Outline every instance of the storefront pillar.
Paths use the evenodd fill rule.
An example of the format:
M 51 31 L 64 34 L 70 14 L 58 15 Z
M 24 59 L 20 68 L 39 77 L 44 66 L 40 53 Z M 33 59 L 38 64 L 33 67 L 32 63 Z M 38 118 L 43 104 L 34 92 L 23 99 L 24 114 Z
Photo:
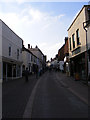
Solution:
M 12 80 L 13 78 L 13 63 L 12 65 Z
M 20 69 L 20 77 L 22 77 L 22 65 L 19 66 L 21 66 Z
M 17 71 L 18 67 L 16 63 L 16 77 L 17 79 L 17 75 L 18 69 Z
M 0 83 L 2 83 L 3 77 L 3 63 L 4 62 L 0 61 Z
M 85 69 L 86 79 L 87 85 L 88 83 L 88 61 L 87 50 L 85 53 Z
M 6 65 L 6 82 L 7 80 L 7 71 L 8 67 L 7 66 L 7 62 Z

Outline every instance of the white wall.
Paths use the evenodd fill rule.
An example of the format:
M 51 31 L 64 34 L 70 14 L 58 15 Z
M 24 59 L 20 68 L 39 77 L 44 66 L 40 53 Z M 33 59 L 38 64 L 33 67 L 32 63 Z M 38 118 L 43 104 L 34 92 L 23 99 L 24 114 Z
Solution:
M 0 84 L 2 81 L 2 21 L 0 19 Z
M 2 117 L 2 56 L 1 58 L 2 54 L 2 21 L 0 19 L 0 120 Z
M 0 56 L 2 56 L 2 21 L 0 19 Z
M 34 49 L 30 49 L 35 56 L 36 56 L 41 60 L 43 60 L 43 57 L 41 56 L 43 56 L 41 52 L 40 52 L 38 48 L 32 48 Z
M 31 54 L 30 53 L 26 51 L 22 51 L 22 55 L 23 65 L 25 65 L 25 69 L 27 67 L 29 67 L 29 63 L 31 63 Z
M 7 27 L 7 25 L 5 25 L 2 21 L 2 49 L 3 47 L 2 52 L 3 56 L 9 58 L 16 60 L 17 60 L 17 49 L 19 49 L 19 57 L 18 61 L 22 61 L 22 56 L 21 51 L 22 45 L 22 41 L 15 33 L 14 34 L 12 30 Z M 9 46 L 11 46 L 12 52 L 11 58 L 9 55 Z

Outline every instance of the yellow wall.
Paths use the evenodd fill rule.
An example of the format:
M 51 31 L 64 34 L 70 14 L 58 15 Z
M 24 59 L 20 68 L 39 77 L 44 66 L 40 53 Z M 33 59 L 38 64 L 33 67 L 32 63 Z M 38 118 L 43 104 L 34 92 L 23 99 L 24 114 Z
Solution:
M 71 44 L 72 48 L 70 52 L 70 45 L 69 48 L 69 56 L 70 58 L 75 56 L 85 51 L 86 49 L 86 33 L 84 29 L 83 28 L 83 22 L 87 21 L 86 20 L 85 13 L 85 6 L 80 13 L 80 15 L 79 13 L 77 17 L 75 21 L 74 19 L 74 21 L 70 27 L 68 31 L 68 38 L 72 37 L 71 38 Z M 78 47 L 77 45 L 76 34 L 76 30 L 79 29 L 79 34 L 80 40 L 81 46 L 80 44 L 81 48 L 81 52 L 72 56 L 72 51 Z M 74 33 L 75 35 L 75 47 L 73 50 L 72 36 Z

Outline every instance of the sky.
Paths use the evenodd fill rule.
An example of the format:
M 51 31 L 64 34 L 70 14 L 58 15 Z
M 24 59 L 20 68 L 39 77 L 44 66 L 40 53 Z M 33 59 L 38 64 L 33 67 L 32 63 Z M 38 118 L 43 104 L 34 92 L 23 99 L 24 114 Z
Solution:
M 28 48 L 28 44 L 30 44 L 33 48 L 37 45 L 46 56 L 47 54 L 47 60 L 50 60 L 50 58 L 54 58 L 57 53 L 58 53 L 58 49 L 64 44 L 64 40 L 68 35 L 68 34 L 67 30 L 75 17 L 81 9 L 83 6 L 88 4 L 88 2 L 66 2 L 29 2 L 29 0 L 26 2 L 23 0 L 14 0 L 14 2 L 11 1 L 13 0 L 0 0 L 0 19 L 6 23 L 17 35 L 23 39 L 25 47 Z

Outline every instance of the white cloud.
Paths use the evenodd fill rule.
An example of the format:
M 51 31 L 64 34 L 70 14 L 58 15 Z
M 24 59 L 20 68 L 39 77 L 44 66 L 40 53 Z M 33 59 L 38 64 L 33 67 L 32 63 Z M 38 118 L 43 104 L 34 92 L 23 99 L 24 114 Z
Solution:
M 55 57 L 56 54 L 58 54 L 58 49 L 64 44 L 60 42 L 58 43 L 56 43 L 50 46 L 48 46 L 48 49 L 42 48 L 45 53 L 48 53 L 48 58 L 50 61 L 50 59 Z
M 49 60 L 52 57 L 54 57 L 61 45 L 61 41 L 63 44 L 63 40 L 62 38 L 64 34 L 64 32 L 62 32 L 64 27 L 63 26 L 63 20 L 62 22 L 60 18 L 66 16 L 62 14 L 61 15 L 53 16 L 52 14 L 44 12 L 42 12 L 30 6 L 29 8 L 26 8 L 20 12 L 14 13 L 13 11 L 8 13 L 9 12 L 5 13 L 0 11 L 0 18 L 17 34 L 24 40 L 25 47 L 27 47 L 27 44 L 30 44 L 34 46 L 34 48 L 37 44 L 45 55 L 46 54 Z

